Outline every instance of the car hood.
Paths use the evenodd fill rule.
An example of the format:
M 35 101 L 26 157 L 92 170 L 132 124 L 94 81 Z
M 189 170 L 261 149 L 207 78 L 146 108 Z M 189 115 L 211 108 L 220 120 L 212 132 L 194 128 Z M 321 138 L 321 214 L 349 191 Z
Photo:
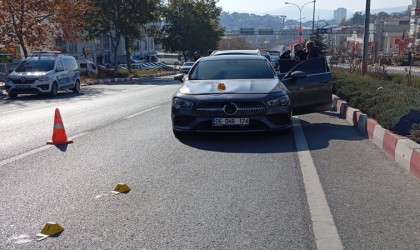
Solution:
M 180 93 L 193 95 L 206 94 L 234 93 L 241 94 L 251 94 L 277 92 L 283 91 L 286 88 L 279 81 L 278 79 L 225 79 L 223 80 L 186 80 L 183 85 L 180 89 Z M 221 83 L 225 86 L 225 90 L 219 90 L 218 86 L 220 87 Z
M 44 76 L 50 73 L 50 72 L 20 72 L 16 72 L 14 71 L 9 74 L 9 77 L 27 77 L 39 77 Z

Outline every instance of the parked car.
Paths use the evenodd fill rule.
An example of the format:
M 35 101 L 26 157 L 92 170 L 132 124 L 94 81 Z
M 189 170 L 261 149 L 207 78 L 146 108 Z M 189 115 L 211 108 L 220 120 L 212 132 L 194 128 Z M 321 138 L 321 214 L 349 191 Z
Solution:
M 278 59 L 279 61 L 279 56 L 275 55 L 270 55 L 270 59 L 271 63 L 275 69 L 278 69 L 279 68 L 279 64 Z
M 115 71 L 114 67 L 113 69 L 109 64 L 109 66 L 101 65 L 97 65 L 98 71 L 98 75 L 102 76 L 113 75 Z
M 157 62 L 158 66 L 159 64 L 160 69 L 170 70 L 174 70 L 174 66 L 168 65 L 164 63 L 160 62 Z
M 70 89 L 77 94 L 80 90 L 80 73 L 79 66 L 75 58 L 71 56 L 62 55 L 61 53 L 53 52 L 38 52 L 27 58 L 18 65 L 17 68 L 8 75 L 5 87 L 8 94 L 11 98 L 15 98 L 20 94 L 25 94 L 48 93 L 53 96 L 56 96 L 59 90 Z
M 195 63 L 191 61 L 187 61 L 189 62 L 186 62 L 180 67 L 179 72 L 182 73 L 187 74 L 194 64 Z
M 79 59 L 81 60 L 77 60 L 81 74 L 86 74 L 90 76 L 97 76 L 98 74 L 98 69 L 94 61 L 83 59 Z
M 332 77 L 324 58 L 316 58 L 302 62 L 285 75 L 281 80 L 269 62 L 264 57 L 252 55 L 222 55 L 205 57 L 196 62 L 187 75 L 181 74 L 176 75 L 174 79 L 183 83 L 172 98 L 171 118 L 173 131 L 176 136 L 185 132 L 196 132 L 267 131 L 286 130 L 291 128 L 291 120 L 292 112 L 295 108 L 310 107 L 320 107 L 325 108 L 327 103 L 331 104 L 332 94 Z

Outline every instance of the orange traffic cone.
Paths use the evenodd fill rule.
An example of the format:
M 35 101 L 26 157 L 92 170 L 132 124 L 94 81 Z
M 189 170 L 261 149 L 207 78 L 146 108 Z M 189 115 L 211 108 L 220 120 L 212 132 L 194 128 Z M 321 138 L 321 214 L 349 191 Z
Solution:
M 53 132 L 52 141 L 48 141 L 47 144 L 51 144 L 55 145 L 60 144 L 69 144 L 74 142 L 72 140 L 68 140 L 67 137 L 60 113 L 59 109 L 57 107 L 55 110 L 54 125 Z

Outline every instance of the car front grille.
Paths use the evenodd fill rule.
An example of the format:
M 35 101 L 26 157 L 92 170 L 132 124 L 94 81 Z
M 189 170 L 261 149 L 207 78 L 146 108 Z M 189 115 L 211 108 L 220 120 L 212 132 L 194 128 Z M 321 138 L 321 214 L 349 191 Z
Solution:
M 196 108 L 195 111 L 198 116 L 207 117 L 246 117 L 262 115 L 266 113 L 266 108 L 263 103 L 255 102 L 214 102 L 216 103 L 210 102 L 212 103 L 199 103 Z
M 21 79 L 14 79 L 12 80 L 13 84 L 30 84 L 34 83 L 37 79 L 19 78 Z

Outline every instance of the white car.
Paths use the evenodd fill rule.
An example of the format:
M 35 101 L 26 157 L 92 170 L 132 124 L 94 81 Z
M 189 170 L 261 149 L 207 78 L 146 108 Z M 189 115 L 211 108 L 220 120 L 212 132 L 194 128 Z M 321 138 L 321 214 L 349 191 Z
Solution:
M 179 73 L 180 72 L 181 73 L 188 74 L 189 70 L 191 69 L 194 64 L 194 62 L 190 61 L 186 62 L 180 67 Z
M 90 76 L 97 76 L 98 74 L 98 69 L 95 63 L 96 62 L 90 61 L 92 60 L 80 59 L 82 60 L 77 60 L 81 74 L 86 74 Z
M 56 96 L 59 90 L 71 89 L 72 91 L 76 93 L 80 92 L 80 74 L 79 65 L 73 56 L 66 56 L 56 52 L 48 53 L 44 52 L 34 54 L 20 63 L 15 70 L 8 74 L 5 85 L 6 91 L 11 98 L 16 98 L 20 94 L 29 94 L 48 93 L 52 96 Z

